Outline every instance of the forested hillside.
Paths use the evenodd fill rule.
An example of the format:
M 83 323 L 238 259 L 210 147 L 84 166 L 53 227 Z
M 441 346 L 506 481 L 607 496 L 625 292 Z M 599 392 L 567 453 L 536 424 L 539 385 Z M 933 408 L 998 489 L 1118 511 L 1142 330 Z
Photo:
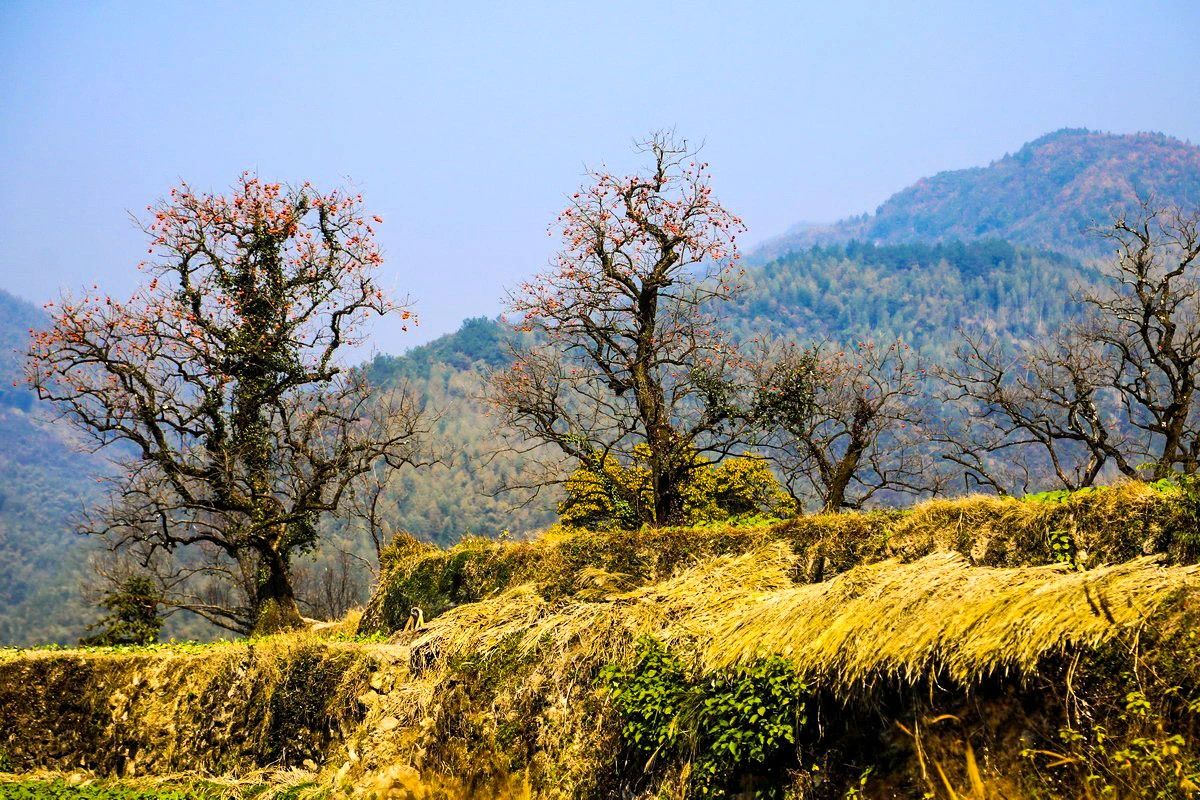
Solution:
M 1095 277 L 1094 271 L 1063 255 L 1018 247 L 997 239 L 964 243 L 959 242 L 881 246 L 853 241 L 844 245 L 827 245 L 791 252 L 747 272 L 746 290 L 734 301 L 728 324 L 741 336 L 763 335 L 840 340 L 870 336 L 882 339 L 902 338 L 934 360 L 950 355 L 958 339 L 959 328 L 987 330 L 1011 339 L 1031 340 L 1057 327 L 1073 313 L 1072 290 Z
M 503 492 L 504 487 L 515 484 L 524 460 L 499 448 L 495 438 L 495 422 L 489 417 L 480 396 L 488 371 L 507 362 L 512 328 L 496 320 L 480 317 L 466 320 L 459 330 L 398 356 L 378 356 L 367 367 L 373 383 L 405 389 L 423 398 L 430 418 L 435 420 L 431 438 L 439 463 L 426 470 L 404 470 L 389 488 L 394 510 L 393 527 L 411 532 L 423 539 L 445 545 L 471 533 L 493 537 L 505 531 L 522 534 L 552 523 L 557 494 L 551 490 L 530 504 L 522 493 Z
M 35 400 L 23 386 L 12 385 L 20 379 L 22 358 L 29 329 L 41 325 L 45 318 L 38 308 L 0 290 L 0 504 L 0 642 L 24 642 L 73 639 L 93 613 L 79 598 L 78 586 L 85 559 L 85 543 L 71 531 L 70 518 L 93 492 L 99 461 L 79 452 L 70 442 L 67 429 L 35 415 Z
M 1192 208 L 1200 203 L 1200 147 L 1159 133 L 1118 135 L 1079 129 L 1061 129 L 1033 141 L 987 166 L 942 172 L 922 180 L 890 197 L 874 212 L 826 226 L 804 226 L 767 243 L 760 252 L 766 260 L 814 244 L 858 240 L 880 243 L 998 238 L 1035 247 L 1090 256 L 1104 255 L 1110 248 L 1086 232 L 1091 225 L 1109 220 L 1114 210 L 1136 204 L 1141 197 Z

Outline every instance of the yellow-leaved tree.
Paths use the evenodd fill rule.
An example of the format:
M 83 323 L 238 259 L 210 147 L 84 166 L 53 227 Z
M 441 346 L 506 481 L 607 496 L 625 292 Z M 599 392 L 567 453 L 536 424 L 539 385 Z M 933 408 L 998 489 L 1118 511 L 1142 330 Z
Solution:
M 762 458 L 750 455 L 727 458 L 715 465 L 696 455 L 687 481 L 682 487 L 684 520 L 690 525 L 768 518 L 786 518 L 796 514 L 797 505 Z M 653 496 L 647 448 L 634 447 L 632 463 L 623 464 L 613 456 L 597 456 L 592 465 L 578 468 L 568 478 L 564 486 L 565 497 L 558 507 L 561 523 L 567 527 L 601 530 L 635 530 L 653 522 Z

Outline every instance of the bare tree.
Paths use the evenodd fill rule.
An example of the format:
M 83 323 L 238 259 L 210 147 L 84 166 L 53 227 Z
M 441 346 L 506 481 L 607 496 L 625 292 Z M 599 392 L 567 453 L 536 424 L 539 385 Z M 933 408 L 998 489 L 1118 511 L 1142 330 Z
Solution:
M 948 407 L 958 410 L 939 436 L 949 446 L 946 457 L 964 468 L 967 478 L 1001 493 L 1030 488 L 1049 477 L 1066 490 L 1090 486 L 1114 473 L 1136 478 L 1146 470 L 1159 479 L 1177 472 L 1195 473 L 1200 455 L 1200 438 L 1195 397 L 1200 359 L 1200 289 L 1196 274 L 1200 255 L 1200 217 L 1176 209 L 1158 209 L 1145 202 L 1134 219 L 1122 215 L 1098 234 L 1117 243 L 1116 258 L 1105 270 L 1103 283 L 1077 295 L 1085 316 L 1044 342 L 1024 345 L 1008 356 L 999 342 L 984 344 L 981 336 L 966 336 L 956 363 L 940 371 Z
M 1105 367 L 1103 350 L 1068 330 L 1048 343 L 1028 345 L 1017 355 L 1007 355 L 999 342 L 984 343 L 979 337 L 966 335 L 954 363 L 937 371 L 943 386 L 942 400 L 946 406 L 936 438 L 944 446 L 943 457 L 962 468 L 967 485 L 983 486 L 1003 495 L 1030 491 L 1044 475 L 1052 475 L 1060 487 L 1073 490 L 1094 484 L 1113 469 L 1130 476 L 1136 475 L 1136 464 L 1129 461 L 1128 442 L 1123 433 L 1117 405 L 1102 379 Z
M 603 171 L 590 172 L 592 183 L 578 191 L 558 220 L 564 245 L 551 268 L 510 297 L 510 307 L 520 318 L 519 325 L 541 344 L 518 348 L 511 367 L 492 376 L 488 397 L 504 424 L 519 437 L 526 452 L 547 443 L 575 464 L 598 470 L 613 456 L 630 463 L 635 445 L 648 447 L 652 492 L 652 518 L 658 525 L 681 521 L 683 510 L 682 488 L 699 452 L 719 451 L 728 446 L 732 420 L 712 414 L 702 399 L 705 386 L 737 360 L 735 350 L 718 330 L 713 307 L 732 296 L 737 278 L 735 237 L 743 225 L 713 198 L 707 170 L 686 143 L 660 133 L 639 147 L 651 160 L 646 171 L 622 177 Z M 560 481 L 568 470 L 557 464 L 530 483 Z
M 964 344 L 957 350 L 957 361 L 939 370 L 946 410 L 936 438 L 945 446 L 943 457 L 963 468 L 966 483 L 987 487 L 1001 495 L 1028 491 L 1049 473 L 1063 489 L 1073 490 L 1093 485 L 1114 469 L 1125 475 L 1136 475 L 1136 463 L 1131 463 L 1114 396 L 1104 383 L 1105 362 L 1103 349 L 1067 330 L 1050 342 L 1025 346 L 1015 355 L 1007 355 L 999 342 L 984 343 L 979 336 L 964 335 Z
M 366 577 L 371 574 L 371 564 L 346 549 L 335 549 L 330 557 L 310 567 L 297 568 L 295 579 L 298 601 L 309 614 L 317 619 L 328 621 L 339 620 L 352 608 L 363 603 L 367 589 Z
M 151 278 L 127 303 L 96 294 L 52 308 L 52 328 L 34 337 L 27 369 L 30 383 L 100 448 L 112 447 L 125 469 L 112 483 L 108 503 L 89 516 L 82 529 L 106 537 L 113 548 L 134 551 L 175 589 L 172 602 L 236 632 L 267 632 L 301 625 L 290 577 L 290 559 L 317 544 L 320 517 L 340 509 L 351 485 L 382 462 L 392 469 L 417 461 L 422 422 L 419 404 L 401 392 L 377 397 L 361 372 L 338 363 L 344 348 L 360 340 L 363 325 L 371 316 L 410 313 L 387 299 L 373 277 L 382 259 L 373 239 L 375 223 L 361 211 L 361 198 L 337 191 L 321 194 L 308 185 L 289 190 L 246 174 L 229 197 L 194 192 L 184 184 L 149 212 L 150 260 L 142 265 Z M 196 554 L 167 560 L 181 550 Z
M 1146 454 L 1153 463 L 1152 475 L 1163 478 L 1179 469 L 1189 474 L 1196 472 L 1200 455 L 1200 431 L 1195 400 L 1200 360 L 1200 212 L 1186 212 L 1178 208 L 1158 209 L 1145 202 L 1136 217 L 1119 216 L 1111 227 L 1098 232 L 1117 246 L 1117 258 L 1108 272 L 1106 285 L 1081 297 L 1092 313 L 1079 332 L 1085 341 L 1101 346 L 1106 354 L 1103 381 L 1119 393 L 1129 424 L 1146 435 Z
M 805 348 L 789 344 L 751 358 L 753 399 L 748 416 L 762 433 L 755 443 L 778 468 L 791 494 L 802 502 L 815 497 L 824 511 L 858 508 L 889 495 L 935 492 L 940 483 L 924 430 L 925 371 L 909 347 L 900 340 L 882 347 L 866 340 L 846 350 L 823 343 Z
M 395 535 L 390 521 L 397 509 L 397 501 L 388 490 L 393 471 L 383 462 L 366 473 L 351 487 L 347 507 L 347 515 L 350 521 L 359 525 L 366 530 L 372 544 L 375 560 L 371 567 L 372 574 L 377 572 L 383 548 Z

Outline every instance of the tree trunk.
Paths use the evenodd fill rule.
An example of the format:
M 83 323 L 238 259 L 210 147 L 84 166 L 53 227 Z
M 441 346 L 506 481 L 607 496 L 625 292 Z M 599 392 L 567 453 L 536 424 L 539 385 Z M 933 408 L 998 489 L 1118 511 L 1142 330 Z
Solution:
M 679 476 L 670 471 L 666 471 L 654 477 L 655 526 L 680 525 L 684 523 L 683 497 L 681 492 L 682 482 Z
M 847 506 L 846 497 L 852 481 L 858 470 L 862 453 L 866 444 L 856 440 L 852 442 L 847 452 L 837 463 L 831 472 L 826 489 L 826 496 L 823 511 L 835 513 L 840 512 Z
M 869 423 L 877 412 L 861 397 L 856 401 L 856 407 L 852 423 L 849 430 L 850 440 L 847 449 L 830 474 L 826 489 L 826 497 L 824 508 L 826 512 L 841 512 L 846 506 L 846 495 L 859 468 L 861 459 L 870 441 L 865 432 Z
M 255 620 L 254 635 L 265 635 L 300 628 L 304 626 L 294 595 L 286 562 L 280 554 L 273 550 L 262 554 L 262 560 L 255 599 Z

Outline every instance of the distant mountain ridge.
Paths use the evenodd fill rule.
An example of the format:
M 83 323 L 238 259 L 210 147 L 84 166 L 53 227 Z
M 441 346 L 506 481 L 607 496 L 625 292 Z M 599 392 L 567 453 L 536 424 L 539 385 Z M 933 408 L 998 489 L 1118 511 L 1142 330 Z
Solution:
M 1078 129 L 1062 129 L 1041 137 L 986 166 L 942 172 L 920 180 L 890 197 L 875 212 L 824 226 L 802 226 L 763 244 L 753 256 L 760 262 L 815 245 L 860 241 L 881 244 L 959 240 L 998 239 L 1087 258 L 1106 254 L 1107 244 L 1087 232 L 1092 225 L 1108 222 L 1116 210 L 1130 207 L 1146 196 L 1158 203 L 1200 207 L 1200 147 L 1160 133 L 1114 134 Z

